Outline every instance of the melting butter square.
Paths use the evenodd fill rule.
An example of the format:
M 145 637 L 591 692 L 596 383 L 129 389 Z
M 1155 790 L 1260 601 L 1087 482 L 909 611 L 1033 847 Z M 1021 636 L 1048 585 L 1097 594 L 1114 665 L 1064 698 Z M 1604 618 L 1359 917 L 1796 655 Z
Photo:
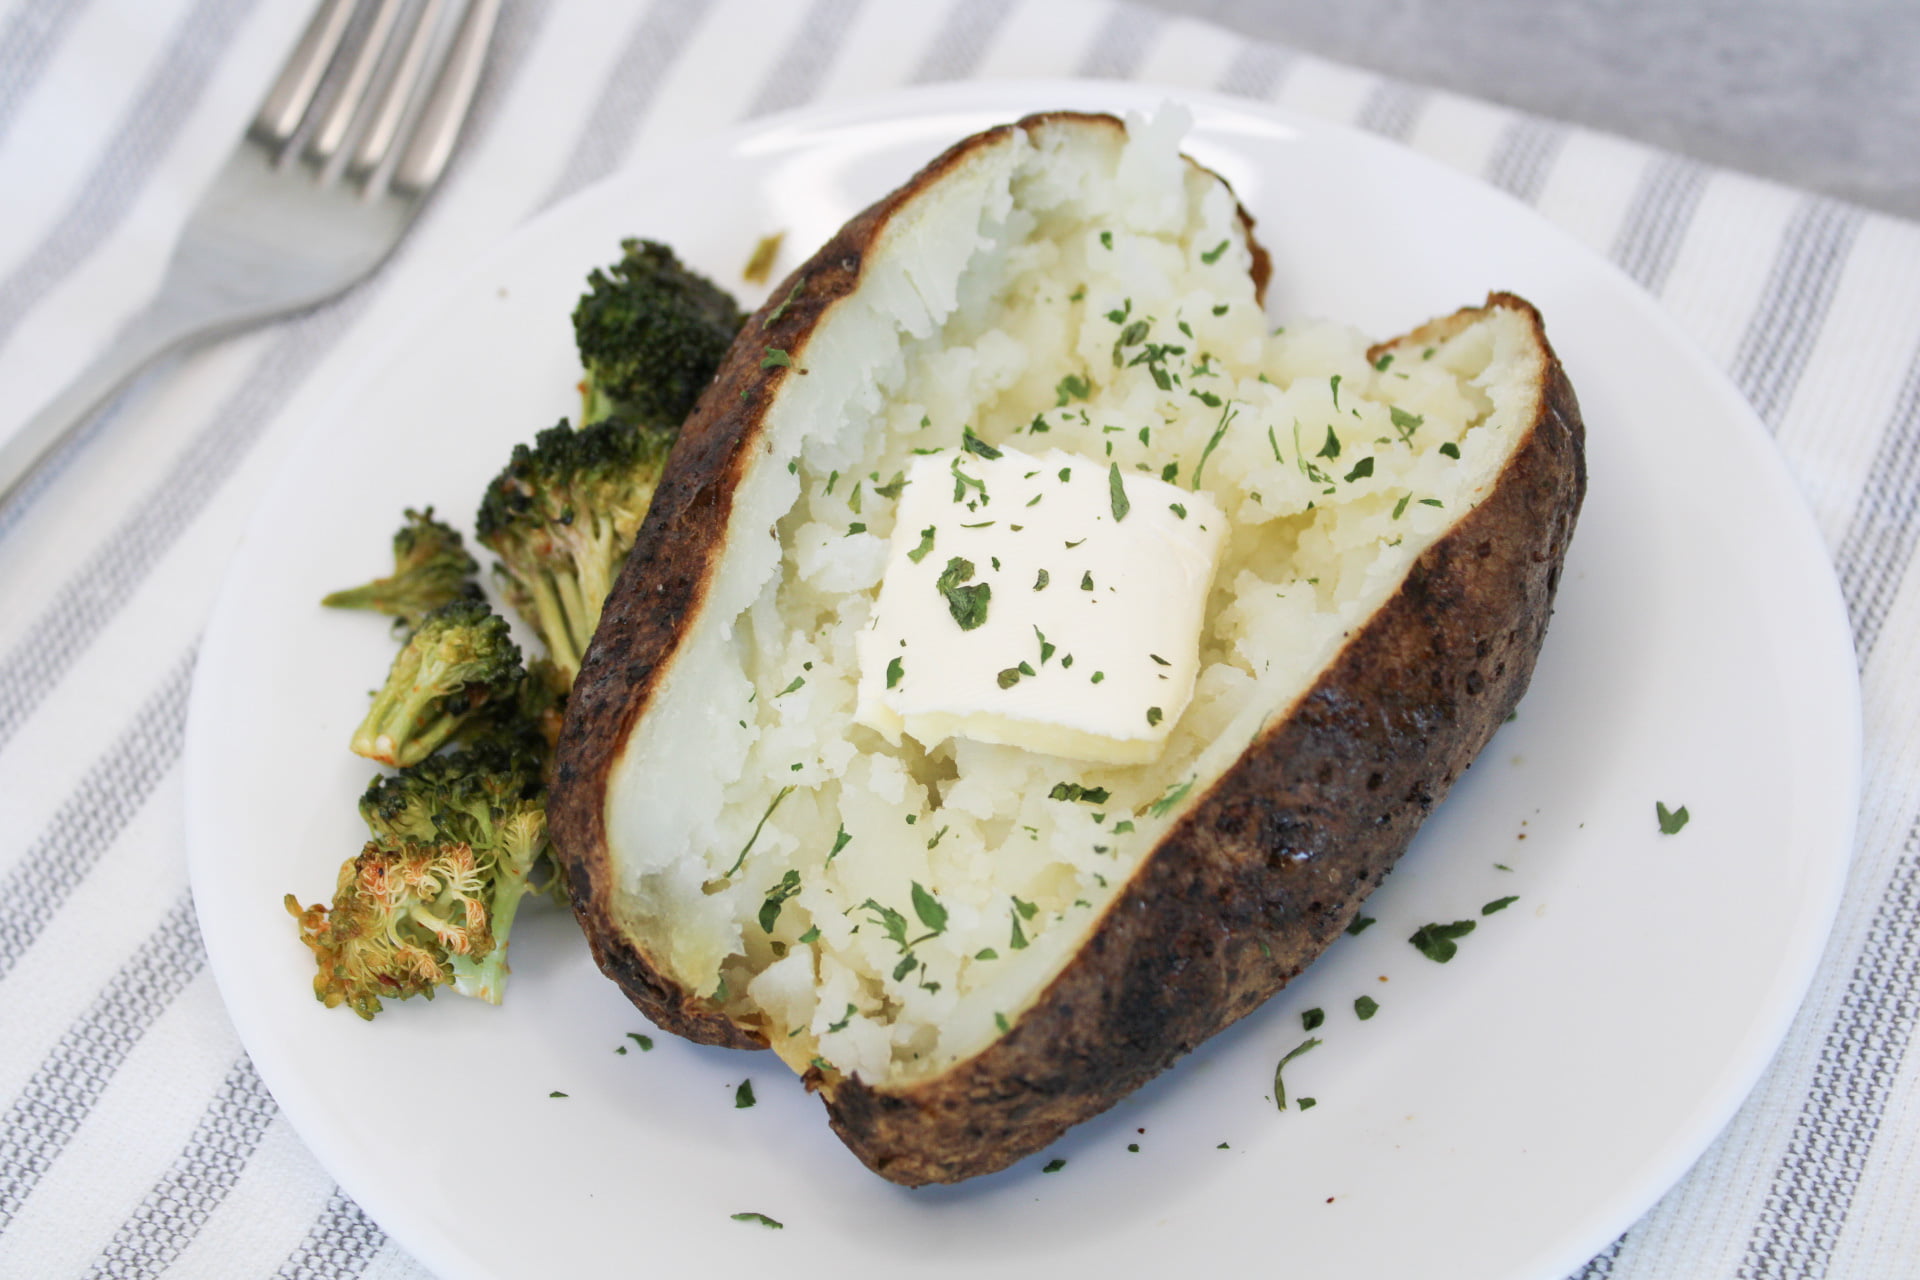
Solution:
M 857 637 L 860 677 L 856 719 L 897 743 L 904 732 L 929 749 L 953 736 L 1099 763 L 1136 764 L 1156 759 L 1193 694 L 1205 604 L 1224 541 L 1226 519 L 1207 493 L 1184 490 L 1150 475 L 1056 450 L 1036 455 L 1002 447 L 991 457 L 968 451 L 942 451 L 917 458 L 909 470 L 870 627 Z

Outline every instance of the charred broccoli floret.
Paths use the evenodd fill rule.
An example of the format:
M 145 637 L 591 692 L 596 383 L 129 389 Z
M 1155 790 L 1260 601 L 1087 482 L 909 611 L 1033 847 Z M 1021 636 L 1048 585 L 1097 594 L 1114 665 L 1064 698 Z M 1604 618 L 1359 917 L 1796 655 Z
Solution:
M 388 765 L 409 766 L 424 760 L 449 739 L 465 720 L 490 702 L 512 695 L 525 676 L 519 648 L 509 636 L 507 623 L 483 601 L 459 600 L 427 613 L 394 660 L 387 678 L 349 744 L 355 753 Z
M 345 1003 L 367 1019 L 380 1009 L 381 998 L 405 998 L 448 986 L 458 993 L 499 1004 L 505 990 L 511 930 L 522 899 L 551 879 L 539 758 L 496 743 L 433 756 L 399 773 L 374 779 L 359 805 L 374 838 L 341 868 L 333 903 L 302 908 L 293 894 L 285 899 L 318 963 L 315 994 L 330 1007 Z
M 393 616 L 409 630 L 415 628 L 429 611 L 457 600 L 481 598 L 480 588 L 474 579 L 479 565 L 465 549 L 460 533 L 434 517 L 431 506 L 422 511 L 406 508 L 405 523 L 393 536 L 394 575 L 324 596 L 323 605 L 338 608 L 365 609 Z
M 316 956 L 315 994 L 328 1008 L 346 1004 L 367 1020 L 382 1008 L 381 999 L 433 994 L 436 987 L 455 983 L 456 961 L 470 967 L 485 961 L 496 948 L 487 899 L 488 877 L 473 849 L 465 844 L 384 843 L 376 839 L 342 865 L 332 906 L 317 904 L 303 909 L 294 894 L 285 896 L 286 909 L 299 921 L 301 937 Z
M 647 240 L 624 239 L 622 259 L 607 270 L 593 269 L 573 315 L 576 342 L 585 372 L 581 421 L 589 424 L 617 415 L 648 427 L 676 430 L 714 375 L 745 318 L 730 294 L 681 264 L 668 246 Z
M 673 434 L 611 418 L 577 431 L 564 421 L 539 433 L 531 445 L 517 445 L 506 468 L 491 482 L 476 517 L 476 537 L 500 557 L 502 590 L 511 604 L 538 632 L 564 682 L 570 686 L 609 593 L 651 501 Z

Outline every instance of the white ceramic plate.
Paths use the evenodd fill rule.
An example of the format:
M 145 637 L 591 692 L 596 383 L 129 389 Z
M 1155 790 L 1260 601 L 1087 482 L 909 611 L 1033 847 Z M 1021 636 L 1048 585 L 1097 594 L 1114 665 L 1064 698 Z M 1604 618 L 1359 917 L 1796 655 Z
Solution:
M 1311 1277 L 1559 1278 L 1607 1244 L 1687 1168 L 1747 1092 L 1784 1032 L 1823 944 L 1849 854 L 1857 778 L 1857 689 L 1840 603 L 1819 540 L 1760 424 L 1654 303 L 1614 270 L 1513 201 L 1387 143 L 1250 104 L 1195 95 L 1190 152 L 1230 178 L 1274 254 L 1273 312 L 1338 316 L 1384 336 L 1503 288 L 1538 303 L 1585 408 L 1592 483 L 1532 691 L 1365 910 L 1379 924 L 1340 943 L 1279 997 L 1132 1098 L 1011 1171 L 953 1188 L 907 1192 L 869 1175 L 828 1133 L 820 1107 L 772 1057 L 627 1037 L 654 1030 L 594 968 L 570 919 L 554 911 L 521 917 L 507 1005 L 411 1001 L 368 1024 L 310 999 L 311 962 L 279 900 L 321 900 L 363 837 L 353 803 L 371 771 L 344 744 L 392 650 L 379 620 L 318 609 L 321 592 L 371 575 L 402 507 L 430 502 L 463 519 L 510 446 L 573 408 L 569 313 L 584 273 L 633 233 L 664 239 L 729 283 L 762 233 L 786 228 L 784 271 L 854 212 L 964 133 L 1039 108 L 1152 109 L 1160 91 L 1082 83 L 949 86 L 769 120 L 615 178 L 532 222 L 392 339 L 291 460 L 244 540 L 204 643 L 187 739 L 193 884 L 214 971 L 249 1053 L 296 1128 L 347 1190 L 410 1251 L 449 1277 L 771 1271 L 1012 1277 L 1279 1269 Z M 1288 1066 L 1287 1087 L 1318 1106 L 1280 1114 L 1269 1099 L 1276 1060 L 1303 1039 L 1301 1011 L 1324 1008 L 1323 1046 Z M 1405 941 L 1423 922 L 1480 919 L 1451 964 L 1433 964 Z M 1678 836 L 1656 830 L 1655 801 L 1691 812 Z M 734 1087 L 750 1076 L 760 1103 L 737 1110 Z M 770 1214 L 784 1231 L 730 1220 L 742 1210 Z M 1509 894 L 1518 902 L 1483 920 L 1480 905 Z M 1362 1024 L 1351 1006 L 1365 994 L 1380 1012 Z

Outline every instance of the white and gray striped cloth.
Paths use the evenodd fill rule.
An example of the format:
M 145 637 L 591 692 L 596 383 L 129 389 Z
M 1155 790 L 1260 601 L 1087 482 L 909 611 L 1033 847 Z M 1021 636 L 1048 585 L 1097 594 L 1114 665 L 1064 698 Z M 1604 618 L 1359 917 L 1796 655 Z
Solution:
M 1385 134 L 1512 193 L 1624 268 L 1724 367 L 1773 432 L 1827 539 L 1850 607 L 1866 701 L 1865 800 L 1853 877 L 1822 969 L 1784 1049 L 1733 1123 L 1679 1187 L 1580 1273 L 1584 1278 L 1920 1276 L 1920 1055 L 1909 1055 L 1920 989 L 1920 574 L 1911 573 L 1920 518 L 1920 227 L 1585 131 L 1426 91 L 1108 0 L 555 0 L 509 0 L 464 145 L 447 185 L 389 267 L 340 303 L 198 355 L 101 417 L 0 516 L 0 1276 L 416 1276 L 424 1273 L 328 1178 L 275 1109 L 226 1020 L 206 966 L 186 885 L 180 787 L 182 716 L 198 634 L 252 501 L 331 384 L 368 355 L 366 335 L 540 209 L 672 138 L 807 103 L 944 79 L 1072 76 L 1134 79 L 1243 95 Z M 289 0 L 14 0 L 0 7 L 0 431 L 10 430 L 104 344 L 155 285 L 174 231 L 242 127 L 307 15 Z

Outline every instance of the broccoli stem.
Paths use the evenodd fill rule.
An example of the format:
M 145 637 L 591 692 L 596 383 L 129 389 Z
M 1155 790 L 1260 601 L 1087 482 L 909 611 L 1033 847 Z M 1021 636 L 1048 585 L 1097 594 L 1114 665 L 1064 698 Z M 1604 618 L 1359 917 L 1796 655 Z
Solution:
M 554 575 L 543 572 L 531 576 L 527 584 L 531 590 L 538 629 L 547 643 L 551 660 L 566 676 L 569 684 L 580 668 L 580 654 L 573 644 L 571 631 L 565 609 L 555 587 Z

